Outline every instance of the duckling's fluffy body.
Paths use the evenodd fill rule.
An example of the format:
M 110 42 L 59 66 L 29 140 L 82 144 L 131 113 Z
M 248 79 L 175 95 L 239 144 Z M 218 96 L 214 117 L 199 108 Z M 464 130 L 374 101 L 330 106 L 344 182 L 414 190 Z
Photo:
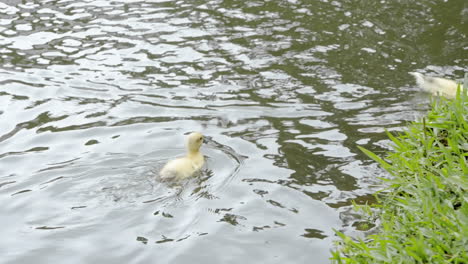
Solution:
M 454 81 L 442 78 L 433 77 L 425 76 L 423 74 L 415 72 L 410 72 L 410 74 L 414 76 L 416 80 L 416 82 L 420 88 L 435 95 L 444 96 L 448 98 L 453 98 L 456 96 L 458 84 Z M 462 84 L 461 86 L 461 92 L 465 91 Z
M 187 152 L 186 156 L 169 161 L 161 170 L 159 174 L 162 181 L 172 179 L 178 180 L 190 177 L 191 176 L 202 168 L 204 164 L 204 156 L 199 150 L 203 142 L 203 135 L 197 132 L 193 132 L 187 136 Z

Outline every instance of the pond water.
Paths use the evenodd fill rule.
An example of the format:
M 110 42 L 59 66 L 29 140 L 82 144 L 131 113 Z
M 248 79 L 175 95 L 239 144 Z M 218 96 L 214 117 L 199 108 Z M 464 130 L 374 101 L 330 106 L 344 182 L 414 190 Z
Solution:
M 381 187 L 377 178 L 387 175 L 357 149 L 359 145 L 381 154 L 390 148 L 384 130 L 397 131 L 428 109 L 429 97 L 417 90 L 408 72 L 416 71 L 459 79 L 467 69 L 468 55 L 468 6 L 464 0 L 435 1 L 308 1 L 292 0 L 260 1 L 182 0 L 178 1 L 104 0 L 3 0 L 0 4 L 0 231 L 0 263 L 240 263 L 328 263 L 335 236 L 333 229 L 362 236 L 355 224 L 360 219 L 351 209 L 351 201 L 372 202 L 371 194 Z M 207 164 L 200 175 L 182 182 L 169 184 L 155 180 L 158 171 L 166 161 L 183 154 L 185 135 L 192 131 L 199 131 L 208 137 L 202 151 L 207 158 Z

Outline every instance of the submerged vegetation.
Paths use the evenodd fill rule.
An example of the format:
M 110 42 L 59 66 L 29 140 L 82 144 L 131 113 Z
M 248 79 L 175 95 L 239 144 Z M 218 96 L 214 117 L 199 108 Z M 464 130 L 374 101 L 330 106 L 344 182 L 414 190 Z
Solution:
M 384 160 L 366 149 L 360 149 L 377 162 L 392 175 L 391 179 L 382 179 L 388 188 L 379 194 L 379 203 L 371 207 L 367 206 L 359 208 L 371 218 L 377 218 L 380 226 L 377 234 L 356 240 L 338 232 L 340 238 L 338 250 L 333 253 L 333 263 L 468 263 L 468 117 L 468 95 L 459 93 L 454 100 L 437 98 L 432 105 L 432 109 L 422 121 L 412 123 L 405 132 L 397 136 L 387 133 L 394 145 L 394 151 L 389 153 Z

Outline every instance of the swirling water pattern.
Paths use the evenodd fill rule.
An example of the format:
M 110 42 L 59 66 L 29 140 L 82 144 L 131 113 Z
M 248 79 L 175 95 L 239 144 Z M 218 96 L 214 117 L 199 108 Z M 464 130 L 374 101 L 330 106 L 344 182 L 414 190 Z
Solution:
M 350 201 L 371 202 L 377 176 L 387 175 L 357 150 L 358 144 L 380 153 L 389 147 L 383 129 L 395 131 L 427 109 L 427 97 L 414 90 L 407 72 L 416 69 L 455 77 L 466 69 L 466 23 L 460 10 L 467 7 L 461 0 L 448 4 L 429 1 L 413 4 L 357 1 L 202 1 L 80 0 L 25 1 L 10 0 L 0 3 L 0 225 L 2 233 L 0 251 L 1 263 L 237 263 L 241 261 L 268 263 L 327 263 L 335 238 L 332 228 L 360 234 L 353 224 L 360 219 L 350 211 Z M 183 152 L 184 133 L 200 131 L 209 137 L 203 151 L 207 157 L 207 165 L 201 175 L 180 184 L 171 185 L 156 182 L 155 175 L 164 162 Z M 431 32 L 445 32 L 443 37 L 434 37 Z

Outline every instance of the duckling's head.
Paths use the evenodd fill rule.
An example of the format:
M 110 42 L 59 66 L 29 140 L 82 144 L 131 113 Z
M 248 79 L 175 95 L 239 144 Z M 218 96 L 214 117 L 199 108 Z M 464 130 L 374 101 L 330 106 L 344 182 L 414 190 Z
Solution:
M 193 132 L 188 135 L 187 146 L 189 153 L 191 153 L 198 152 L 203 142 L 204 137 L 203 136 L 201 133 L 197 132 Z

